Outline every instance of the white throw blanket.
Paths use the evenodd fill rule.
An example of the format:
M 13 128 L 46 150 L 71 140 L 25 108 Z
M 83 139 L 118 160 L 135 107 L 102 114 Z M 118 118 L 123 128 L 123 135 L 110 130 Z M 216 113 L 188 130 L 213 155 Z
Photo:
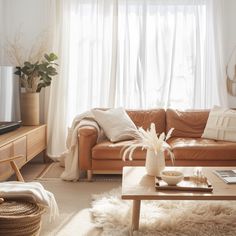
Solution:
M 1 198 L 14 199 L 22 199 L 27 201 L 36 203 L 45 207 L 49 209 L 50 219 L 50 221 L 55 219 L 59 214 L 58 207 L 55 199 L 53 194 L 50 192 L 44 189 L 44 188 L 40 183 L 36 182 L 24 182 L 11 181 L 7 182 L 1 182 L 0 185 L 0 196 Z
M 99 141 L 102 137 L 102 133 L 91 111 L 86 112 L 76 116 L 73 121 L 71 128 L 68 128 L 68 133 L 66 142 L 67 150 L 61 156 L 62 161 L 64 158 L 65 165 L 65 169 L 61 176 L 62 180 L 73 181 L 77 181 L 79 178 L 79 162 L 78 155 L 79 151 L 78 142 L 78 129 L 84 126 L 92 126 L 96 128 L 98 132 L 98 139 Z

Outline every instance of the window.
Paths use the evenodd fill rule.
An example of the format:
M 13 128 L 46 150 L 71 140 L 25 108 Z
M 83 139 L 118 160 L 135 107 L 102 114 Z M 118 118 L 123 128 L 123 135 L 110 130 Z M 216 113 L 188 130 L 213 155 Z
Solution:
M 70 102 L 75 103 L 77 95 L 82 93 L 83 100 L 77 101 L 77 106 L 86 108 L 97 106 L 124 106 L 130 108 L 171 107 L 180 108 L 193 108 L 196 94 L 195 86 L 204 86 L 204 56 L 206 21 L 205 4 L 192 4 L 192 0 L 190 4 L 160 4 L 160 1 L 110 1 L 110 3 L 93 5 L 88 1 L 73 10 L 69 20 L 70 34 L 68 45 L 70 50 L 70 91 L 77 89 L 78 93 L 70 93 Z

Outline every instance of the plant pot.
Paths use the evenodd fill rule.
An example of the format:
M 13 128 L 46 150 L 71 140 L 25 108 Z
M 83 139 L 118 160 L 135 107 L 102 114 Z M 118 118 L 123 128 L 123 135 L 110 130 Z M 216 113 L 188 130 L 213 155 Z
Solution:
M 21 93 L 21 114 L 22 124 L 25 125 L 38 125 L 40 124 L 39 119 L 39 93 Z
M 154 176 L 160 176 L 161 171 L 164 170 L 165 166 L 165 158 L 163 150 L 156 153 L 153 151 L 149 149 L 147 149 L 146 158 L 145 166 L 146 168 L 147 175 Z

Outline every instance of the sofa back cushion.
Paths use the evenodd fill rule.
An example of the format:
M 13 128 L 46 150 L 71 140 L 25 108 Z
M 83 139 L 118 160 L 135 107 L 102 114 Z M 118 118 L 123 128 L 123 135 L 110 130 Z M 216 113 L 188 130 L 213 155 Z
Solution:
M 127 110 L 127 112 L 130 117 L 134 123 L 137 127 L 141 127 L 145 130 L 149 129 L 151 123 L 154 123 L 156 127 L 156 132 L 159 134 L 163 132 L 165 132 L 166 128 L 165 123 L 166 116 L 165 111 L 164 109 L 149 109 L 147 110 Z
M 114 108 L 106 110 L 92 109 L 92 114 L 94 115 L 95 119 L 99 125 L 104 131 L 106 135 L 107 138 L 112 142 L 116 142 L 124 140 L 134 139 L 133 135 L 136 131 L 136 126 L 126 112 L 123 107 L 117 107 L 119 108 Z
M 202 138 L 205 138 L 219 140 L 227 141 L 236 142 L 236 111 L 231 109 L 226 108 L 222 108 L 216 106 L 210 111 L 209 116 Z
M 206 125 L 209 114 L 209 110 L 196 110 L 182 111 L 170 109 L 167 109 L 166 114 L 166 132 L 168 132 L 170 128 L 174 128 L 174 130 L 172 134 L 172 137 L 180 137 L 199 138 L 203 135 L 204 129 Z

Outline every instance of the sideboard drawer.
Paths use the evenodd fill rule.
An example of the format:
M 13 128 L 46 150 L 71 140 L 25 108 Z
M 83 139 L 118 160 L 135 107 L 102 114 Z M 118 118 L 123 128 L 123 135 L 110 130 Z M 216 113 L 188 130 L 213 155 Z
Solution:
M 0 160 L 6 159 L 13 156 L 13 145 L 11 142 L 10 144 L 3 146 L 0 148 Z M 1 163 L 0 166 L 0 180 L 4 180 L 5 178 L 9 177 L 9 174 L 14 172 L 12 170 L 11 168 L 10 163 L 11 162 L 5 162 L 7 163 Z
M 46 126 L 42 126 L 37 129 L 31 132 L 27 135 L 27 161 L 31 160 L 32 158 L 41 152 L 46 148 Z
M 21 155 L 24 157 L 15 160 L 16 163 L 19 168 L 21 168 L 26 162 L 27 161 L 26 156 L 26 136 L 24 136 L 13 142 L 13 148 L 14 156 L 18 156 Z

